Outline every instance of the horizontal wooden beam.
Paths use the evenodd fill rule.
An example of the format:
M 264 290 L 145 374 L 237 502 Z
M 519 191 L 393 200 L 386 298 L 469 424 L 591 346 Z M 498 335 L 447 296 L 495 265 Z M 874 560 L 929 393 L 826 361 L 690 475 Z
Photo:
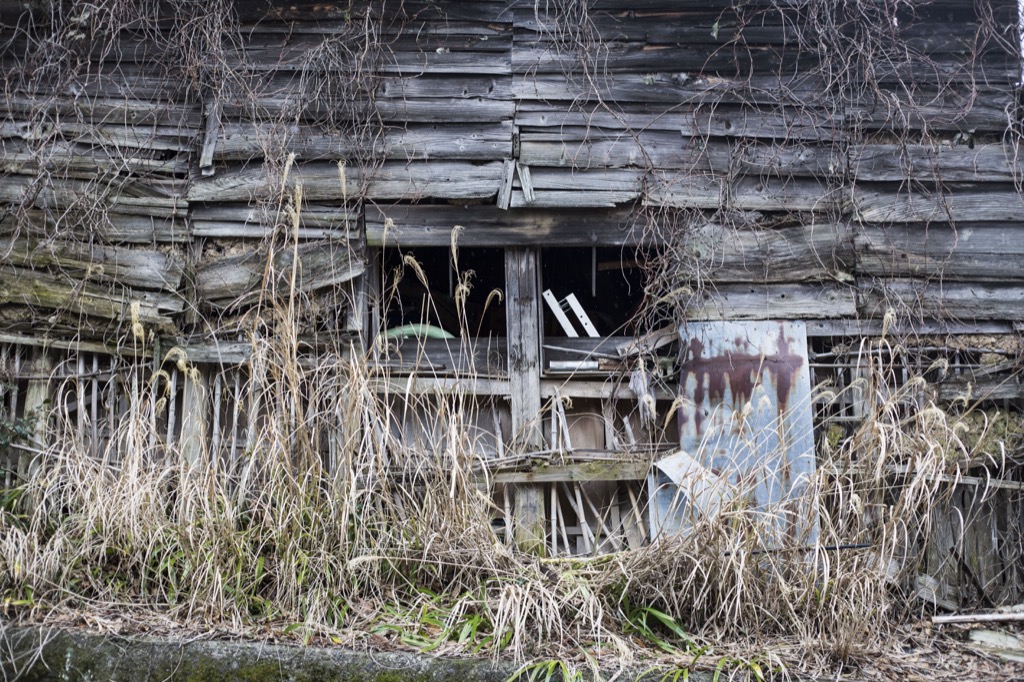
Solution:
M 430 246 L 450 248 L 453 230 L 459 225 L 458 245 L 468 247 L 498 247 L 536 245 L 557 246 L 618 246 L 639 244 L 649 237 L 637 222 L 636 212 L 626 209 L 600 210 L 539 210 L 520 208 L 504 211 L 488 206 L 396 205 L 392 206 L 368 206 L 366 210 L 366 240 L 370 246 Z
M 646 480 L 650 466 L 648 462 L 593 460 L 562 464 L 536 465 L 528 469 L 521 469 L 513 471 L 498 471 L 492 474 L 490 478 L 495 483 L 503 484 L 520 483 L 584 482 L 603 481 L 635 481 Z

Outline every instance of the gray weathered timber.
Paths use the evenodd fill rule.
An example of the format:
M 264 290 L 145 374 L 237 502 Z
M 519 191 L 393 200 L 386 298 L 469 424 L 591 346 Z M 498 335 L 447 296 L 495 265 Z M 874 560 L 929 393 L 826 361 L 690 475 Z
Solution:
M 365 266 L 362 255 L 347 241 L 319 241 L 302 243 L 297 246 L 288 245 L 273 252 L 273 266 L 268 266 L 268 255 L 264 252 L 252 252 L 203 263 L 196 271 L 196 290 L 201 301 L 219 308 L 248 305 L 256 302 L 263 295 L 272 297 L 285 296 L 289 290 L 293 275 L 297 291 L 308 293 L 347 282 L 363 273 Z
M 51 239 L 59 235 L 65 239 L 94 240 L 105 243 L 137 243 L 142 244 L 165 243 L 181 243 L 189 241 L 190 237 L 184 218 L 170 219 L 141 215 L 122 214 L 107 212 L 101 216 L 89 215 L 83 211 L 69 211 L 31 209 L 0 217 L 0 235 L 11 237 L 24 235 L 36 238 Z
M 141 289 L 153 289 L 176 292 L 181 283 L 185 264 L 183 254 L 146 249 L 99 245 L 65 239 L 43 239 L 21 238 L 16 240 L 0 238 L 0 253 L 13 265 L 33 269 L 49 269 L 87 281 L 110 281 Z
M 543 446 L 541 423 L 539 321 L 540 311 L 538 252 L 530 248 L 512 248 L 506 250 L 506 313 L 508 333 L 508 365 L 513 437 L 528 451 L 540 451 Z M 541 554 L 546 552 L 546 537 L 544 499 L 544 488 L 534 485 L 522 484 L 516 486 L 515 491 L 512 530 L 516 545 L 524 551 Z
M 155 325 L 159 331 L 169 333 L 175 328 L 170 314 L 180 312 L 185 304 L 178 296 L 151 292 L 134 293 L 120 285 L 112 287 L 83 283 L 77 280 L 56 276 L 40 271 L 5 265 L 0 268 L 0 304 L 14 303 L 35 308 L 67 312 L 72 314 L 118 322 L 128 328 L 134 319 L 146 325 Z M 137 305 L 133 313 L 133 303 Z
M 960 132 L 970 135 L 986 131 L 1001 133 L 1007 125 L 1007 113 L 1015 98 L 1013 86 L 980 83 L 974 88 L 959 87 L 939 89 L 927 84 L 913 87 L 912 96 L 905 89 L 897 88 L 882 92 L 878 97 L 867 97 L 846 107 L 846 116 L 851 121 L 855 121 L 867 131 L 904 132 L 926 130 L 945 133 Z
M 682 243 L 687 252 L 687 259 L 680 263 L 680 277 L 702 277 L 713 283 L 736 282 L 771 282 L 852 281 L 855 260 L 853 234 L 846 223 L 814 223 L 802 226 L 760 229 L 707 224 L 689 231 Z
M 363 149 L 358 142 L 310 125 L 275 126 L 271 124 L 238 122 L 224 125 L 213 158 L 220 161 L 246 161 L 264 157 L 269 149 L 295 153 L 299 160 L 343 160 L 371 152 L 378 157 L 399 160 L 491 160 L 510 156 L 512 151 L 512 125 L 509 120 L 495 123 L 471 125 L 439 123 L 388 128 L 383 135 L 376 139 L 371 150 Z
M 512 93 L 519 99 L 552 102 L 595 102 L 599 97 L 605 101 L 641 103 L 699 104 L 762 104 L 774 106 L 780 103 L 799 104 L 821 97 L 823 84 L 813 75 L 797 77 L 760 74 L 738 77 L 674 71 L 658 72 L 647 71 L 642 73 L 608 73 L 593 82 L 560 74 L 543 74 L 531 73 L 514 75 L 511 82 Z
M 833 284 L 812 285 L 807 284 L 758 285 L 754 284 L 715 284 L 705 293 L 697 297 L 687 307 L 687 318 L 698 320 L 726 319 L 747 320 L 794 320 L 850 317 L 858 312 L 856 294 L 851 287 Z
M 141 215 L 164 218 L 184 217 L 188 209 L 187 201 L 168 195 L 162 182 L 156 179 L 136 180 L 109 176 L 104 178 L 87 181 L 83 178 L 64 179 L 60 178 L 37 178 L 21 175 L 12 175 L 4 178 L 4 182 L 0 184 L 0 202 L 17 205 L 27 208 L 42 208 L 60 211 L 77 208 L 132 215 Z
M 1024 285 L 1018 280 L 1011 284 L 1002 284 L 974 282 L 947 282 L 940 279 L 930 282 L 915 280 L 902 279 L 887 281 L 859 281 L 858 310 L 862 316 L 882 317 L 889 309 L 901 316 L 907 316 L 912 319 L 955 320 L 963 321 L 988 320 L 1018 321 L 1024 319 Z
M 900 182 L 909 178 L 930 182 L 935 181 L 952 182 L 956 181 L 977 182 L 984 181 L 1011 182 L 1020 177 L 1024 168 L 1012 147 L 999 144 L 961 145 L 953 146 L 944 144 L 930 145 L 865 144 L 852 147 L 850 151 L 850 163 L 852 176 L 859 181 L 887 181 Z
M 371 108 L 368 101 L 365 105 L 370 112 L 365 120 L 373 125 L 376 116 L 385 123 L 401 124 L 407 122 L 429 123 L 466 122 L 484 123 L 511 120 L 517 106 L 513 101 L 483 97 L 455 97 L 446 99 L 375 99 Z M 293 97 L 283 95 L 276 97 L 261 97 L 259 103 L 259 108 L 265 115 L 274 117 L 291 116 L 296 104 Z M 249 120 L 252 115 L 252 105 L 247 94 L 240 94 L 224 102 L 224 114 L 236 119 Z M 299 113 L 302 120 L 312 121 L 324 117 L 317 106 L 310 105 L 301 109 Z
M 638 167 L 654 169 L 683 169 L 688 172 L 726 172 L 735 171 L 753 174 L 775 173 L 783 176 L 794 175 L 820 177 L 836 175 L 845 170 L 845 157 L 831 146 L 807 143 L 733 142 L 723 139 L 714 139 L 699 145 L 674 131 L 650 130 L 641 132 L 586 130 L 578 131 L 579 139 L 569 131 L 562 129 L 538 132 L 528 128 L 521 131 L 520 161 L 535 166 L 567 167 L 580 169 Z
M 366 212 L 366 240 L 370 246 L 425 246 L 450 247 L 452 230 L 457 226 L 464 227 L 457 238 L 460 246 L 489 246 L 493 247 L 541 245 L 558 246 L 628 245 L 643 243 L 645 236 L 641 226 L 637 226 L 635 213 L 629 209 L 609 210 L 532 210 L 527 208 L 504 211 L 485 206 L 396 205 L 392 206 L 368 206 Z
M 356 196 L 364 180 L 366 186 L 364 198 L 377 200 L 414 199 L 432 197 L 455 199 L 486 198 L 497 194 L 501 173 L 501 163 L 474 164 L 467 162 L 415 162 L 409 163 L 389 162 L 365 175 L 356 167 L 346 166 L 344 170 L 348 196 Z M 186 197 L 191 201 L 245 201 L 272 196 L 281 190 L 281 179 L 268 177 L 262 168 L 248 167 L 222 170 L 215 177 L 195 180 Z M 290 190 L 301 183 L 304 196 L 307 201 L 343 200 L 343 192 L 339 164 L 321 162 L 294 166 L 289 170 L 286 189 Z
M 224 237 L 258 239 L 264 239 L 285 216 L 271 207 L 263 209 L 251 205 L 247 202 L 225 203 L 200 203 L 192 207 L 190 225 L 192 235 L 196 237 Z M 318 204 L 304 202 L 300 212 L 299 228 L 292 231 L 291 236 L 301 239 L 357 239 L 360 233 L 361 213 L 357 208 L 347 209 L 330 203 Z
M 906 223 L 979 221 L 984 222 L 1019 221 L 1024 220 L 1024 198 L 1010 186 L 1000 184 L 984 190 L 971 186 L 961 188 L 947 187 L 928 194 L 903 190 L 893 187 L 886 190 L 862 185 L 856 188 L 853 196 L 855 216 L 859 221 Z
M 842 190 L 830 185 L 827 178 L 817 179 L 805 179 L 781 177 L 746 177 L 735 180 L 730 186 L 727 206 L 734 209 L 752 211 L 808 211 L 825 212 L 837 210 L 842 203 Z
M 492 379 L 503 379 L 507 377 L 506 365 L 507 339 L 503 337 L 457 338 L 451 339 L 418 339 L 414 338 L 390 340 L 378 357 L 373 360 L 373 366 L 386 369 L 395 374 L 417 373 L 434 374 L 452 374 Z
M 727 178 L 715 175 L 705 175 L 682 172 L 660 171 L 651 174 L 646 188 L 645 202 L 652 205 L 682 208 L 717 209 L 724 206 L 727 198 Z
M 101 95 L 87 98 L 75 97 L 66 93 L 50 96 L 43 101 L 31 96 L 11 94 L 0 105 L 0 111 L 14 119 L 30 116 L 32 112 L 41 110 L 52 117 L 70 118 L 78 121 L 128 125 L 141 127 L 152 126 L 165 126 L 188 130 L 198 130 L 202 124 L 202 117 L 198 107 L 170 100 L 136 98 L 139 93 L 118 97 L 112 96 L 112 91 Z M 26 131 L 32 130 L 31 124 L 24 122 L 19 124 Z
M 1024 243 L 1015 224 L 1007 224 L 970 222 L 958 227 L 940 223 L 922 225 L 862 226 L 857 229 L 853 238 L 857 255 L 857 272 L 866 276 L 906 278 L 915 277 L 944 278 L 951 283 L 960 280 L 991 281 L 1019 281 L 1024 279 Z
M 604 191 L 600 190 L 580 190 L 576 191 L 558 190 L 551 191 L 547 190 L 535 191 L 532 200 L 528 200 L 522 190 L 516 189 L 512 191 L 510 206 L 514 208 L 551 208 L 555 209 L 570 208 L 595 208 L 599 207 L 614 208 L 631 204 L 638 198 L 638 192 L 631 190 Z
M 515 116 L 516 124 L 522 128 L 549 128 L 557 130 L 567 127 L 578 129 L 595 128 L 599 129 L 644 131 L 653 130 L 675 131 L 686 137 L 701 139 L 711 137 L 756 138 L 775 138 L 790 141 L 815 141 L 828 143 L 845 140 L 848 134 L 843 117 L 837 115 L 815 114 L 796 109 L 761 111 L 752 108 L 721 105 L 701 107 L 674 107 L 668 112 L 663 107 L 637 106 L 627 110 L 610 112 L 597 106 L 587 111 L 563 111 L 532 103 L 521 105 Z

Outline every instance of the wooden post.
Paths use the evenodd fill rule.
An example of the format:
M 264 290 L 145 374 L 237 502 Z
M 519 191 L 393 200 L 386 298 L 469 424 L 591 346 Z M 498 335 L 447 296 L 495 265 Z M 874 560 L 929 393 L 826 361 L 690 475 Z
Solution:
M 195 469 L 203 460 L 208 430 L 209 397 L 206 377 L 200 370 L 189 367 L 189 371 L 183 373 L 183 393 L 181 423 L 180 446 L 183 459 L 188 463 L 190 469 Z
M 506 252 L 506 300 L 508 351 L 508 364 L 513 434 L 519 446 L 527 451 L 537 451 L 543 448 L 543 437 L 539 422 L 541 406 L 540 385 L 540 352 L 538 278 L 538 251 L 526 248 L 508 248 Z M 543 555 L 546 547 L 545 503 L 543 486 L 534 484 L 518 484 L 515 490 L 513 517 L 513 533 L 516 544 L 521 550 Z
M 25 418 L 31 421 L 31 439 L 29 445 L 35 451 L 42 451 L 47 447 L 51 395 L 50 374 L 53 368 L 53 360 L 46 348 L 38 348 L 35 357 L 29 368 L 29 379 L 23 411 Z M 19 457 L 18 473 L 22 482 L 33 474 L 38 466 L 38 452 L 26 452 Z

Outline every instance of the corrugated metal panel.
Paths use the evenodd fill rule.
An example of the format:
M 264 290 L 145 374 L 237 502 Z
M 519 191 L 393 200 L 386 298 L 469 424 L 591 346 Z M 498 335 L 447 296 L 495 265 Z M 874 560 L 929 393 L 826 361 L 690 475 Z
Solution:
M 669 533 L 687 529 L 697 515 L 713 515 L 740 504 L 773 514 L 775 521 L 768 526 L 777 537 L 765 539 L 772 545 L 789 546 L 810 542 L 817 538 L 817 514 L 803 494 L 815 467 L 811 393 L 805 326 L 802 322 L 719 322 L 688 323 L 680 329 L 682 348 L 680 383 L 680 445 L 683 452 L 657 462 L 652 480 L 652 534 Z

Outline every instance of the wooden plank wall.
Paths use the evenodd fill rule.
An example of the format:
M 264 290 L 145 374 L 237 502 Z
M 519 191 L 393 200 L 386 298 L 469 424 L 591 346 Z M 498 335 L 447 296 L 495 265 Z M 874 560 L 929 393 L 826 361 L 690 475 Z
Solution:
M 807 3 L 791 10 L 772 3 L 594 0 L 590 2 L 383 2 L 340 9 L 321 3 L 242 0 L 210 6 L 207 16 L 156 3 L 153 16 L 104 33 L 100 20 L 65 11 L 50 23 L 18 1 L 2 0 L 4 99 L 0 104 L 0 268 L 0 318 L 9 331 L 127 340 L 133 320 L 168 337 L 230 329 L 294 271 L 305 295 L 323 295 L 338 309 L 360 294 L 350 283 L 364 272 L 363 206 L 370 243 L 401 242 L 443 243 L 454 224 L 466 226 L 465 242 L 494 245 L 628 243 L 647 238 L 678 248 L 679 276 L 704 281 L 706 294 L 689 305 L 694 317 L 769 318 L 881 318 L 889 310 L 909 319 L 1024 321 L 1024 291 L 1016 226 L 1024 215 L 1018 184 L 1016 4 L 1006 0 L 917 2 L 912 13 L 892 17 L 889 36 L 870 35 L 872 19 Z M 862 48 L 834 57 L 819 44 L 825 17 Z M 196 31 L 220 20 L 221 35 L 183 45 L 176 37 L 186 19 Z M 363 317 L 307 319 L 311 327 L 355 330 Z M 302 209 L 297 220 L 289 210 L 300 182 Z

